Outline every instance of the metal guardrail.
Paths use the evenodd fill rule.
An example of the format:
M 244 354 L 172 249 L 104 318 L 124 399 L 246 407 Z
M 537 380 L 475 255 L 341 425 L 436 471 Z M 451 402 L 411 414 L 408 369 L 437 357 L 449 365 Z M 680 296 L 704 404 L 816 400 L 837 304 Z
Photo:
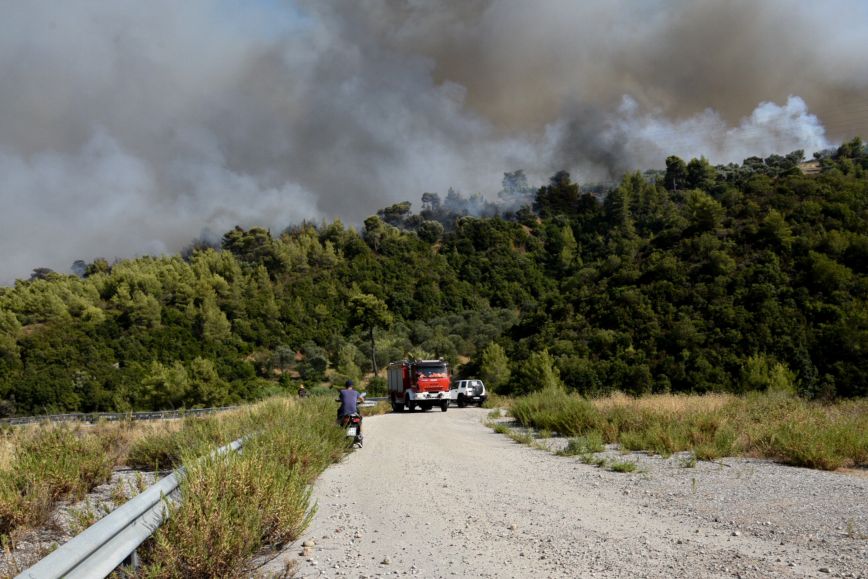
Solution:
M 117 413 L 104 412 L 94 413 L 70 413 L 23 417 L 0 418 L 0 425 L 19 425 L 43 422 L 84 422 L 93 423 L 103 420 L 109 421 L 132 420 L 153 420 L 177 418 L 222 412 L 241 408 L 238 406 L 227 406 L 229 407 L 199 408 L 176 410 L 152 411 Z M 387 401 L 388 397 L 366 397 L 367 403 L 362 406 L 372 406 L 381 401 Z
M 386 401 L 390 400 L 386 397 L 366 397 L 364 402 L 359 406 L 366 407 L 371 407 L 376 406 L 377 402 Z
M 107 576 L 135 553 L 136 549 L 169 517 L 164 499 L 177 490 L 185 468 L 181 467 L 125 503 L 19 575 L 15 579 L 95 578 Z M 212 458 L 241 448 L 248 437 L 244 437 L 210 453 Z
M 206 408 L 198 408 L 178 410 L 114 413 L 105 412 L 95 413 L 71 413 L 24 417 L 14 417 L 0 419 L 0 424 L 18 425 L 42 422 L 87 422 L 92 423 L 102 420 L 110 421 L 129 420 L 151 420 L 177 418 L 222 412 L 239 408 L 239 406 L 227 406 L 229 407 Z
M 90 413 L 70 413 L 23 417 L 0 418 L 0 425 L 19 425 L 43 422 L 84 422 L 93 423 L 103 420 L 109 421 L 132 420 L 153 420 L 177 418 L 228 411 L 240 408 L 239 406 L 230 406 L 226 407 L 200 408 L 173 410 L 115 413 L 108 412 Z M 388 397 L 366 397 L 367 402 L 372 404 L 363 404 L 363 406 L 372 406 L 381 401 L 387 401 Z

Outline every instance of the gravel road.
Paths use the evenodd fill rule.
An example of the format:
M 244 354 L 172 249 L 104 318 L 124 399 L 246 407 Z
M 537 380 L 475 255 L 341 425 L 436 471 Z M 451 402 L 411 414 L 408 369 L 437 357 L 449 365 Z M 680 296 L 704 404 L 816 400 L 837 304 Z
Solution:
M 754 459 L 727 459 L 718 463 L 701 462 L 691 468 L 683 457 L 662 458 L 608 451 L 613 458 L 636 461 L 638 472 L 616 473 L 514 442 L 482 425 L 487 410 L 453 408 L 446 412 L 391 414 L 366 419 L 366 445 L 326 471 L 313 488 L 319 511 L 304 537 L 258 570 L 259 576 L 276 576 L 294 562 L 297 577 L 386 577 L 391 576 L 452 577 L 868 577 L 868 479 L 863 472 L 831 473 L 788 467 Z M 555 447 L 564 441 L 550 438 L 543 442 Z

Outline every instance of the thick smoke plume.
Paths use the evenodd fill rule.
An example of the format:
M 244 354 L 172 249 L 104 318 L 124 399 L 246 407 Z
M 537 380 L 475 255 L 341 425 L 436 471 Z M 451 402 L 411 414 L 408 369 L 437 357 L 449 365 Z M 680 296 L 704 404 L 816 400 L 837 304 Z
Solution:
M 258 224 L 277 230 L 302 220 L 341 218 L 353 224 L 396 200 L 418 200 L 424 191 L 445 193 L 451 185 L 465 192 L 496 193 L 504 172 L 523 168 L 537 183 L 563 168 L 582 181 L 611 178 L 628 169 L 659 167 L 668 153 L 723 162 L 800 148 L 812 151 L 868 130 L 864 96 L 868 79 L 868 59 L 862 45 L 868 34 L 868 6 L 856 0 L 819 3 L 795 0 L 744 1 L 510 0 L 368 0 L 359 2 L 200 0 L 171 1 L 11 0 L 0 4 L 0 248 L 0 282 L 27 276 L 35 266 L 67 271 L 74 260 L 177 251 L 199 234 Z

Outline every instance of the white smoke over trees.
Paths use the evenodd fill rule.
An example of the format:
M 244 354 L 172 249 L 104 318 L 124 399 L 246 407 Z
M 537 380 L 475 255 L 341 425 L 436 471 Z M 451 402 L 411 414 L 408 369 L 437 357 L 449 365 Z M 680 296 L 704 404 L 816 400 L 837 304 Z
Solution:
M 717 163 L 797 149 L 816 150 L 868 128 L 863 98 L 868 80 L 868 57 L 861 46 L 868 33 L 868 7 L 855 0 L 746 2 L 609 0 L 526 2 L 514 0 L 363 0 L 358 2 L 201 0 L 171 1 L 9 0 L 0 2 L 0 243 L 3 254 L 0 281 L 8 282 L 42 265 L 66 272 L 74 260 L 177 251 L 205 230 L 219 234 L 236 226 L 262 225 L 277 230 L 302 220 L 341 218 L 355 224 L 385 205 L 455 188 L 495 196 L 504 172 L 523 168 L 534 184 L 565 168 L 581 181 L 610 178 L 622 171 L 662 166 L 665 155 L 704 156 Z

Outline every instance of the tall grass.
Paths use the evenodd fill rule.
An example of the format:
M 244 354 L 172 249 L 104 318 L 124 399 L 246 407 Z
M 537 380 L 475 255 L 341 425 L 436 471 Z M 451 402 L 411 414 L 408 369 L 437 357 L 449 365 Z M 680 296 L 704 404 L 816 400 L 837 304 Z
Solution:
M 369 416 L 382 415 L 387 413 L 391 411 L 391 404 L 387 401 L 379 401 L 373 406 L 367 407 L 363 407 L 360 409 L 362 416 L 366 417 Z
M 565 448 L 556 453 L 561 456 L 574 456 L 601 452 L 605 450 L 602 439 L 599 432 L 594 431 L 582 436 L 570 438 Z
M 62 499 L 81 499 L 90 489 L 109 480 L 117 457 L 111 450 L 111 440 L 103 435 L 83 435 L 76 429 L 65 425 L 53 426 L 46 425 L 40 428 L 24 431 L 17 440 L 6 467 L 0 471 L 0 534 L 5 535 L 23 525 L 35 525 L 44 522 L 48 517 L 55 502 Z
M 513 398 L 512 397 L 499 395 L 489 390 L 487 394 L 486 401 L 482 404 L 482 408 L 490 409 L 501 408 L 508 408 L 511 406 Z
M 600 428 L 602 424 L 599 413 L 595 407 L 586 399 L 576 396 L 568 396 L 557 388 L 551 388 L 514 400 L 511 410 L 512 415 L 524 426 L 530 426 L 540 429 L 545 429 L 567 436 L 579 436 Z
M 310 504 L 310 484 L 318 474 L 347 451 L 348 444 L 343 431 L 334 424 L 334 403 L 328 398 L 311 398 L 301 403 L 287 399 L 270 401 L 256 406 L 243 421 L 256 428 L 258 434 L 244 445 L 243 452 L 227 456 L 200 460 L 197 454 L 185 454 L 184 465 L 187 470 L 180 487 L 181 501 L 171 506 L 171 517 L 156 533 L 146 558 L 145 577 L 235 577 L 243 575 L 245 561 L 263 545 L 284 543 L 296 539 L 308 524 L 315 510 Z
M 170 421 L 159 424 L 129 421 L 99 422 L 93 425 L 83 424 L 49 424 L 29 425 L 3 430 L 0 442 L 0 539 L 17 529 L 41 525 L 47 521 L 56 503 L 63 500 L 78 500 L 95 487 L 109 480 L 114 467 L 124 463 L 129 449 L 139 439 L 155 431 L 165 432 L 176 429 Z
M 180 465 L 185 454 L 202 455 L 209 449 L 221 446 L 241 436 L 249 425 L 244 411 L 234 411 L 220 415 L 186 417 L 173 428 L 153 431 L 147 435 L 137 438 L 129 448 L 125 461 L 129 467 L 151 470 L 166 470 Z
M 216 415 L 155 422 L 122 421 L 118 422 L 102 422 L 92 425 L 41 424 L 3 430 L 0 434 L 0 538 L 20 528 L 40 526 L 46 522 L 58 501 L 80 499 L 95 487 L 108 481 L 115 466 L 122 465 L 149 470 L 163 470 L 180 466 L 185 456 L 203 456 L 213 449 L 256 429 L 265 406 L 258 405 L 255 413 L 250 410 L 242 410 Z
M 166 469 L 183 464 L 187 470 L 180 487 L 182 502 L 168 505 L 174 514 L 150 543 L 143 575 L 158 577 L 234 577 L 240 574 L 245 559 L 262 545 L 293 540 L 303 531 L 313 514 L 309 493 L 310 484 L 323 469 L 343 456 L 350 449 L 345 434 L 334 422 L 335 403 L 329 397 L 302 401 L 278 397 L 231 413 L 155 423 L 105 423 L 92 426 L 42 425 L 3 432 L 0 459 L 0 540 L 17 528 L 42 524 L 48 519 L 57 500 L 80 499 L 94 487 L 110 480 L 113 467 L 120 464 L 151 469 Z M 210 450 L 250 433 L 257 433 L 245 445 L 242 453 L 207 459 Z M 87 510 L 79 518 L 86 523 L 95 514 Z
M 760 398 L 755 396 L 748 399 L 748 403 L 753 405 L 758 419 L 764 415 L 775 416 L 775 420 L 764 428 L 755 431 L 749 445 L 762 455 L 772 457 L 789 464 L 827 470 L 850 466 L 868 466 L 868 400 L 848 401 L 830 405 L 808 404 L 795 399 L 783 397 L 770 397 Z
M 864 400 L 824 404 L 806 401 L 784 393 L 756 393 L 741 397 L 729 395 L 687 396 L 662 395 L 632 398 L 619 394 L 605 398 L 590 400 L 555 389 L 548 389 L 514 400 L 511 413 L 524 426 L 555 431 L 564 436 L 599 435 L 607 442 L 620 444 L 624 449 L 648 451 L 667 456 L 678 451 L 692 451 L 698 459 L 708 460 L 726 456 L 741 455 L 768 457 L 786 464 L 829 470 L 847 466 L 868 466 L 868 401 Z

